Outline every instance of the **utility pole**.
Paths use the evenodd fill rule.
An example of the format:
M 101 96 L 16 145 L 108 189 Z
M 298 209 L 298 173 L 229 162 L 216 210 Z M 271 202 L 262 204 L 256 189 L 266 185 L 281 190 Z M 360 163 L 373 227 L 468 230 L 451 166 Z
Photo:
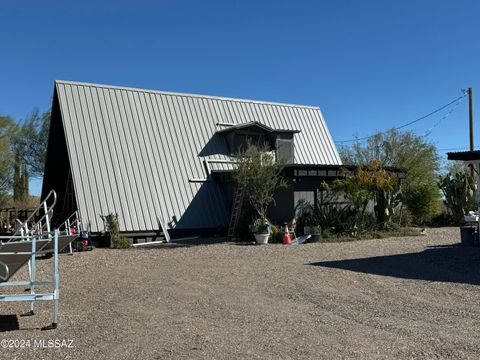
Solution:
M 470 87 L 468 88 L 469 102 L 469 125 L 470 147 L 470 151 L 474 151 L 474 147 L 473 118 L 473 109 L 472 88 Z M 480 193 L 477 189 L 480 189 L 480 179 L 479 175 L 480 167 L 480 163 L 477 164 L 479 165 L 473 165 L 471 168 L 471 174 L 474 180 L 475 178 L 477 183 L 477 188 L 476 199 L 478 202 Z M 479 204 L 478 212 L 480 215 L 480 206 Z M 479 169 L 475 169 L 475 166 L 479 167 L 477 168 Z M 475 173 L 476 171 L 477 175 L 475 177 Z M 479 221 L 479 227 L 480 225 L 480 219 Z
M 472 90 L 471 86 L 468 90 L 469 100 L 469 125 L 470 145 L 470 151 L 474 151 L 474 139 L 473 120 L 473 108 L 472 101 L 473 103 L 472 96 Z

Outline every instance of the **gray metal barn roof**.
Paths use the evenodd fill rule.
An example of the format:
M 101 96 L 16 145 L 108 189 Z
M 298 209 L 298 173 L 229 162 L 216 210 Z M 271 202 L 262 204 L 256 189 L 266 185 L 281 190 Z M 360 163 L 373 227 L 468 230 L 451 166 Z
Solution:
M 314 164 L 339 165 L 341 161 L 319 108 L 315 107 L 146 90 L 120 87 L 62 81 L 55 81 L 54 103 L 58 102 L 61 121 L 56 125 L 52 114 L 52 128 L 59 129 L 59 124 L 63 126 L 77 205 L 84 220 L 90 223 L 93 232 L 103 231 L 103 223 L 99 216 L 114 212 L 118 213 L 121 231 L 149 231 L 159 229 L 159 223 L 172 224 L 178 229 L 218 227 L 228 225 L 228 202 L 217 183 L 197 181 L 205 178 L 207 170 L 219 170 L 232 168 L 227 162 L 230 158 L 226 140 L 216 133 L 228 124 L 236 125 L 256 121 L 274 129 L 301 130 L 295 134 L 294 164 Z M 56 170 L 49 149 L 43 191 L 51 184 Z M 55 135 L 50 133 L 50 142 L 56 142 Z

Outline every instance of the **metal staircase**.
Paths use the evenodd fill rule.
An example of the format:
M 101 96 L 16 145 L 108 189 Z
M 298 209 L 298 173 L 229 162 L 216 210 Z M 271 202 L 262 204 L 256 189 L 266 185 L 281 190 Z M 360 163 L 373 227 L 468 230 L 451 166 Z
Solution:
M 52 190 L 48 194 L 45 198 L 40 204 L 33 212 L 23 223 L 17 220 L 21 224 L 19 228 L 14 234 L 13 237 L 5 242 L 18 241 L 19 236 L 21 237 L 31 235 L 31 234 L 40 235 L 45 232 L 47 233 L 51 233 L 51 219 L 53 215 L 53 209 L 56 203 L 57 199 L 56 191 Z
M 77 234 L 84 230 L 83 225 L 81 221 L 80 215 L 78 210 L 74 212 L 60 225 L 58 229 L 60 230 L 61 234 L 72 235 Z
M 234 238 L 237 225 L 238 225 L 238 221 L 241 214 L 241 211 L 243 204 L 244 195 L 245 191 L 241 188 L 237 188 L 234 197 L 233 201 L 231 214 L 228 231 L 228 239 L 231 240 Z

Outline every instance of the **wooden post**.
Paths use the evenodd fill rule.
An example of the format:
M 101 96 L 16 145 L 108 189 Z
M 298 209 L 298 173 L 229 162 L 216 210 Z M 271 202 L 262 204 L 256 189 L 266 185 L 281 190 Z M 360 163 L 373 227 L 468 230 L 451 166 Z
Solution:
M 474 151 L 474 139 L 473 120 L 473 108 L 472 101 L 473 103 L 472 96 L 472 88 L 470 88 L 468 89 L 469 101 L 469 125 L 470 145 L 470 151 Z

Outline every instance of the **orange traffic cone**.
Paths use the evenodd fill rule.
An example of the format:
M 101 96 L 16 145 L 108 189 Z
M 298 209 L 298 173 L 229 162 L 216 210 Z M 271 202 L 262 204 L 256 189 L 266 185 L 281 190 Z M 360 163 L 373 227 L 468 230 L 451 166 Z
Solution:
M 286 223 L 285 226 L 283 241 L 283 244 L 288 245 L 292 244 L 292 240 L 289 231 L 288 226 Z

